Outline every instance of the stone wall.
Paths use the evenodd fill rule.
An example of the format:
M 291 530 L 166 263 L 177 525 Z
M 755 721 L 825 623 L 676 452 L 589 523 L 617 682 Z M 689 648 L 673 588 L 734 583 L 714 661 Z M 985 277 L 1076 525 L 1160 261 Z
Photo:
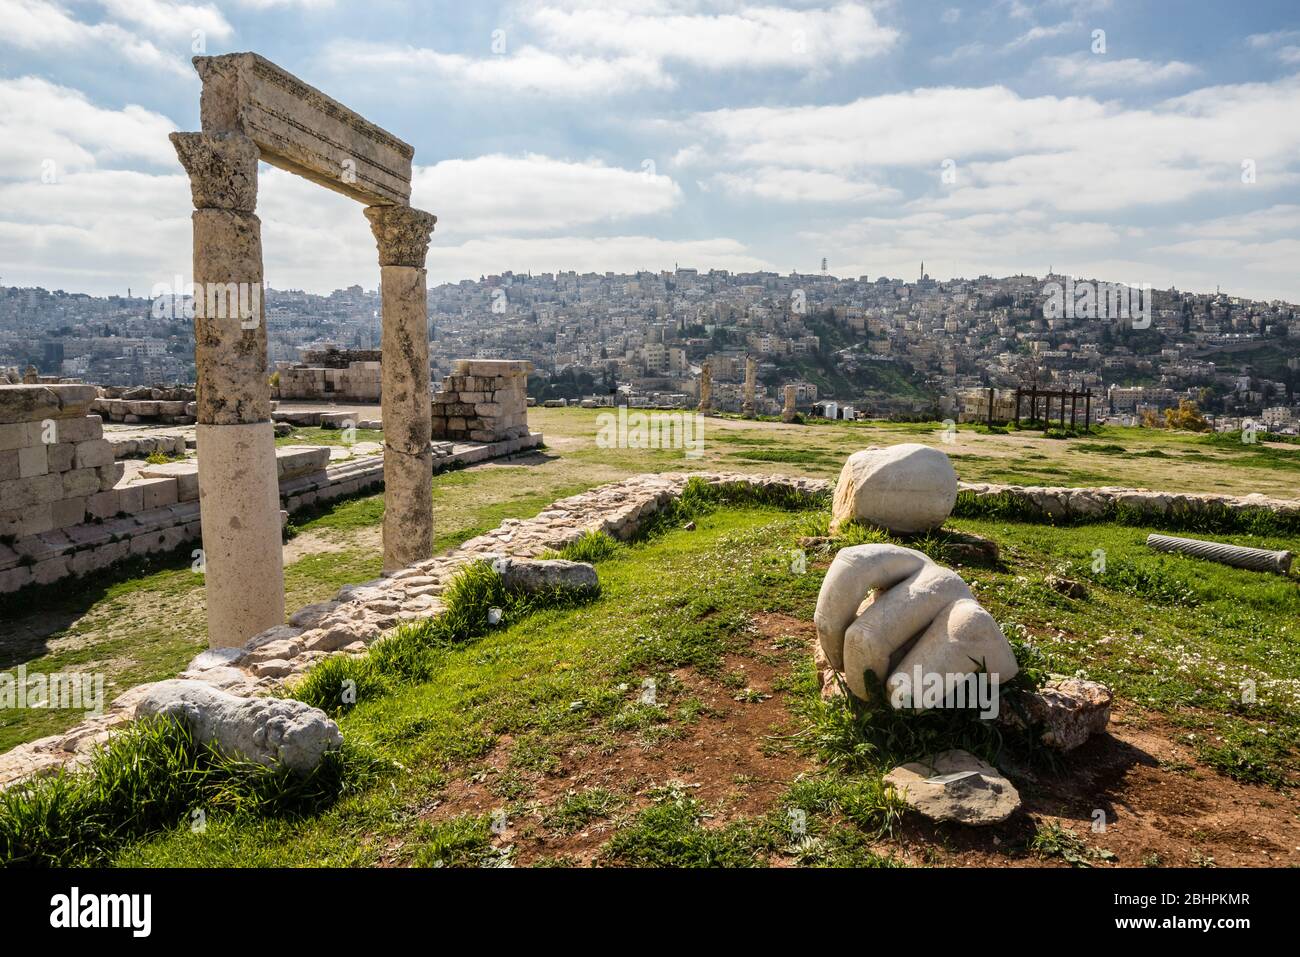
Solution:
M 527 436 L 527 375 L 533 368 L 531 362 L 519 360 L 457 360 L 433 399 L 433 439 L 490 442 L 510 440 Z
M 322 399 L 334 399 L 357 402 L 375 402 L 381 399 L 381 363 L 377 361 L 353 361 L 341 368 L 329 366 L 299 365 L 277 363 L 278 381 L 273 391 L 273 398 L 293 400 Z
M 1155 520 L 1172 516 L 1194 516 L 1198 513 L 1209 515 L 1224 512 L 1245 515 L 1262 510 L 1300 521 L 1300 500 L 1270 498 L 1258 493 L 1242 497 L 1212 494 L 1179 493 L 1120 487 L 1029 487 L 1014 485 L 959 483 L 958 514 L 966 497 L 976 502 L 998 500 L 1009 503 L 1019 512 L 1046 520 L 1068 522 L 1082 522 L 1107 519 L 1119 508 L 1149 516 Z
M 151 387 L 102 387 L 98 389 L 98 397 L 90 404 L 89 412 L 100 415 L 105 421 L 133 424 L 144 422 L 183 425 L 194 424 L 196 410 L 194 389 L 184 386 L 155 386 Z
M 96 396 L 96 387 L 83 385 L 0 385 L 0 537 L 11 539 L 36 535 L 116 514 L 121 506 L 113 489 L 124 473 L 124 467 L 116 462 L 112 445 L 104 439 L 101 418 L 86 413 Z

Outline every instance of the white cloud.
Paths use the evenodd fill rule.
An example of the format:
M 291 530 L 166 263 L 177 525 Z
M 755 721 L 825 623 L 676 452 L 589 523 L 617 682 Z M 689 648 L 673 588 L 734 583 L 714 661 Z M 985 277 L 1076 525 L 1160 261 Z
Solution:
M 860 202 L 899 198 L 899 192 L 859 177 L 849 177 L 827 172 L 773 167 L 763 167 L 742 173 L 719 173 L 712 179 L 729 194 L 742 197 L 755 197 L 785 202 Z
M 1289 121 L 1300 92 L 1300 75 L 1269 83 L 1210 87 L 1138 110 L 1085 97 L 1022 97 L 1002 87 L 926 89 L 859 99 L 842 105 L 721 110 L 695 115 L 684 123 L 688 139 L 678 156 L 702 169 L 733 176 L 774 166 L 872 178 L 871 171 L 891 167 L 926 173 L 931 183 L 914 203 L 948 209 L 1012 209 L 1035 205 L 1077 213 L 1178 202 L 1208 191 L 1240 190 L 1240 160 L 1251 157 L 1257 163 L 1260 190 L 1288 184 L 1300 169 L 1300 127 Z M 942 185 L 939 171 L 945 158 L 955 160 L 956 184 Z
M 193 72 L 180 57 L 163 51 L 152 43 L 113 23 L 88 24 L 75 19 L 66 9 L 46 0 L 0 0 L 0 44 L 7 44 L 31 51 L 91 55 L 100 52 L 113 56 L 118 55 L 139 66 L 158 69 L 194 79 Z
M 438 214 L 442 229 L 458 235 L 557 232 L 582 226 L 668 212 L 682 201 L 681 189 L 667 176 L 606 166 L 598 162 L 572 163 L 532 154 L 520 157 L 494 155 L 448 160 L 417 170 L 413 178 L 413 202 Z
M 217 7 L 211 4 L 190 4 L 174 2 L 170 0 L 99 0 L 114 19 L 133 23 L 151 33 L 171 39 L 191 40 L 193 31 L 202 30 L 208 39 L 226 40 L 234 34 L 233 28 Z
M 175 154 L 166 136 L 177 128 L 170 119 L 132 104 L 117 110 L 96 107 L 81 92 L 34 77 L 0 79 L 0 178 L 39 180 L 45 161 L 52 161 L 57 173 L 85 171 L 99 164 L 141 160 L 157 164 L 175 163 Z
M 867 5 L 843 3 L 830 8 L 801 10 L 771 6 L 741 6 L 731 12 L 715 13 L 644 11 L 603 6 L 567 10 L 544 4 L 528 9 L 525 18 L 553 48 L 641 56 L 681 62 L 709 70 L 787 68 L 812 72 L 828 64 L 845 65 L 874 57 L 893 49 L 901 36 L 898 30 L 881 25 Z
M 643 89 L 666 89 L 675 85 L 656 60 L 640 55 L 606 58 L 574 54 L 560 55 L 526 46 L 515 52 L 476 58 L 458 54 L 442 53 L 431 49 L 337 40 L 325 52 L 326 65 L 342 75 L 363 71 L 382 76 L 390 83 L 395 77 L 407 82 L 432 78 L 469 90 L 572 97 L 599 96 Z
M 1003 48 L 1003 52 L 1011 52 L 1045 39 L 1053 38 L 1078 29 L 1080 25 L 1075 21 L 1065 21 L 1051 26 L 1034 26 L 1007 43 Z
M 1144 87 L 1184 80 L 1201 73 L 1197 67 L 1182 61 L 1159 62 L 1134 58 L 1114 59 L 1087 53 L 1047 58 L 1043 62 L 1061 81 L 1086 89 Z

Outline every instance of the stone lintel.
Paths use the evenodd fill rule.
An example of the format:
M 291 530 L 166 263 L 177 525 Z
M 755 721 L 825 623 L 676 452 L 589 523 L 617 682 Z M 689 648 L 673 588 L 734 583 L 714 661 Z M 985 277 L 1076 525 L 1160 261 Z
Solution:
M 204 132 L 239 132 L 251 138 L 259 149 L 263 160 L 369 205 L 408 205 L 414 148 L 258 54 L 248 52 L 192 58 L 202 82 L 201 121 Z

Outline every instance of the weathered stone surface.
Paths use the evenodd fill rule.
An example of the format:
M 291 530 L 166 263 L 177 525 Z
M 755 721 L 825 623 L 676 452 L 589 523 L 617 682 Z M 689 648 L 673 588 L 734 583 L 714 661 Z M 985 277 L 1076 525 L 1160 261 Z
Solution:
M 512 558 L 504 558 L 493 562 L 507 589 L 532 594 L 554 591 L 595 593 L 599 591 L 599 582 L 596 570 L 591 564 L 564 560 L 543 560 Z
M 1108 725 L 1113 698 L 1111 691 L 1102 683 L 1076 678 L 1053 676 L 1036 692 L 1028 694 L 1022 700 L 1024 713 L 1005 711 L 1002 719 L 1014 726 L 1023 726 L 1026 718 L 1031 726 L 1039 730 L 1041 743 L 1061 751 L 1070 751 L 1086 742 L 1092 735 L 1104 732 Z
M 284 621 L 284 588 L 279 491 L 276 478 L 274 440 L 270 421 L 245 425 L 198 425 L 196 431 L 198 451 L 209 641 L 211 648 L 241 645 L 251 637 Z
M 1284 516 L 1300 516 L 1300 500 L 1272 498 L 1261 495 L 1231 496 L 1203 493 L 1175 493 L 1118 487 L 1093 487 L 1083 488 L 1043 487 L 973 483 L 960 483 L 959 490 L 976 502 L 986 499 L 1008 500 L 1031 515 L 1036 512 L 1047 519 L 1085 521 L 1104 517 L 1107 512 L 1121 505 L 1155 518 L 1165 516 L 1175 511 L 1192 516 L 1202 513 L 1217 513 L 1225 510 L 1235 515 L 1264 512 Z
M 381 266 L 403 266 L 424 270 L 431 235 L 438 218 L 433 214 L 404 205 L 377 205 L 367 207 L 364 211 L 376 240 Z
M 885 783 L 892 787 L 908 806 L 932 820 L 955 822 L 970 825 L 996 824 L 1008 819 L 1022 804 L 1015 786 L 995 768 L 966 751 L 950 750 L 919 761 L 906 764 L 892 770 L 884 778 Z
M 294 771 L 305 772 L 317 767 L 326 752 L 341 747 L 343 739 L 337 725 L 321 711 L 299 701 L 269 698 L 239 698 L 199 681 L 176 679 L 155 684 L 136 706 L 136 717 L 159 716 L 173 717 L 187 724 L 197 740 L 217 746 L 222 752 L 266 765 L 282 765 Z
M 855 520 L 903 533 L 920 532 L 940 526 L 947 519 L 956 501 L 958 487 L 957 476 L 946 454 L 929 446 L 909 443 L 885 448 L 871 448 L 852 454 L 841 471 L 832 506 L 831 531 L 835 531 L 846 522 Z
M 991 688 L 1016 676 L 1019 668 L 1006 637 L 992 616 L 972 598 L 962 598 L 944 607 L 906 654 L 886 683 L 886 693 L 902 707 L 915 707 L 915 697 L 924 689 L 917 687 L 915 676 L 928 674 L 960 676 L 982 673 L 988 675 Z
M 404 205 L 409 201 L 412 147 L 264 58 L 250 52 L 193 58 L 202 82 L 201 117 L 204 131 L 238 131 L 257 144 L 263 160 L 368 204 Z
M 177 133 L 169 137 L 181 163 L 190 178 L 193 205 L 196 209 L 214 209 L 235 210 L 252 213 L 256 206 L 258 181 L 257 176 L 258 148 L 252 140 L 236 132 Z

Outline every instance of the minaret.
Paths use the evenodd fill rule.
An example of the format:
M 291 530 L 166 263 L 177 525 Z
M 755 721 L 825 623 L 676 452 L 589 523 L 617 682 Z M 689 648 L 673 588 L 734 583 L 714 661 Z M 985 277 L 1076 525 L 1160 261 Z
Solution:
M 922 281 L 925 277 L 924 261 L 922 261 L 921 264 L 920 277 Z

